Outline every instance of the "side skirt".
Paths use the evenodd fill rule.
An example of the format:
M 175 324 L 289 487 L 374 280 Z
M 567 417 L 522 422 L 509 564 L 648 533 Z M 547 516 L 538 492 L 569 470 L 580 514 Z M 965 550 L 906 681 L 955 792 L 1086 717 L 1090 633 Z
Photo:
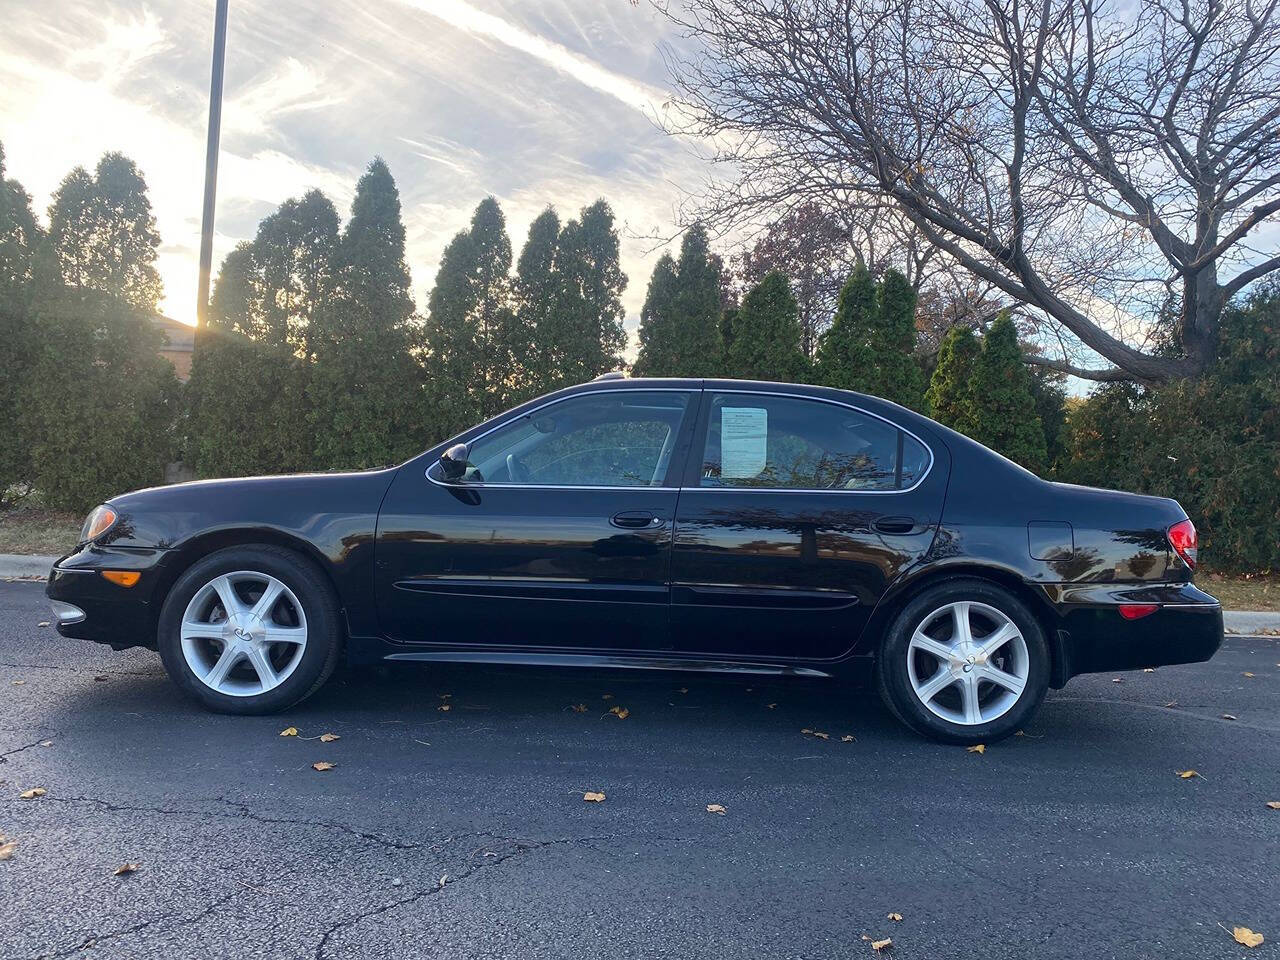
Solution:
M 390 653 L 381 658 L 385 661 L 454 662 L 540 666 L 606 668 L 818 677 L 832 677 L 833 673 L 811 667 L 761 662 L 740 662 L 716 660 L 608 655 L 438 650 Z

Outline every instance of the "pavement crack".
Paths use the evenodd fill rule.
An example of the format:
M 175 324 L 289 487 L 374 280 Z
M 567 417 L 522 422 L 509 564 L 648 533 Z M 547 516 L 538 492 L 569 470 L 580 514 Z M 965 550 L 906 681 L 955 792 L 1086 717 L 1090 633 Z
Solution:
M 46 741 L 56 738 L 57 734 L 45 734 L 41 739 L 7 751 L 0 752 L 0 763 L 6 763 L 8 757 L 39 746 Z

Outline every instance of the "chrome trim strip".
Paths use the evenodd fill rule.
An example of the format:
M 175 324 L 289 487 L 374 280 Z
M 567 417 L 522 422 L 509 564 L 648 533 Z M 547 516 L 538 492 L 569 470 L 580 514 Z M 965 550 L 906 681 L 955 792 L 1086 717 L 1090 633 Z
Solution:
M 929 463 L 913 486 L 896 490 L 854 490 L 833 488 L 677 487 L 560 485 L 496 483 L 464 484 L 445 483 L 431 476 L 432 463 L 424 472 L 424 476 L 435 485 L 449 489 L 598 490 L 610 491 L 625 490 L 663 492 L 696 491 L 756 494 L 829 494 L 896 495 L 908 493 L 916 489 L 928 478 L 937 459 L 929 444 L 912 431 L 887 418 L 858 406 L 829 398 L 808 396 L 781 391 L 742 389 L 656 387 L 640 389 L 629 389 L 625 392 L 729 393 L 746 395 L 775 396 L 787 399 L 825 403 L 846 408 L 881 421 L 915 439 L 929 453 Z M 546 407 L 581 396 L 624 392 L 616 389 L 594 389 L 549 401 L 519 415 L 529 416 Z M 470 443 L 474 443 L 519 418 L 511 418 L 500 423 L 474 438 Z

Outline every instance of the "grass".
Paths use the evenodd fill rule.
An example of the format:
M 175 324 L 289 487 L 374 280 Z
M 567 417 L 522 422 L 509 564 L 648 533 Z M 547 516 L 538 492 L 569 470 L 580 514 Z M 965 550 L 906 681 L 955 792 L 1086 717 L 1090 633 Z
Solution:
M 1264 574 L 1241 576 L 1230 576 L 1211 573 L 1195 577 L 1197 585 L 1217 598 L 1225 610 L 1280 611 L 1280 576 Z
M 0 553 L 47 555 L 61 555 L 74 548 L 84 518 L 80 515 L 34 508 L 19 508 L 0 512 Z
M 79 515 L 29 507 L 0 512 L 0 553 L 60 555 L 74 547 L 83 518 Z M 1198 585 L 1219 599 L 1226 610 L 1280 611 L 1280 576 L 1264 574 L 1239 576 L 1202 572 L 1196 579 Z

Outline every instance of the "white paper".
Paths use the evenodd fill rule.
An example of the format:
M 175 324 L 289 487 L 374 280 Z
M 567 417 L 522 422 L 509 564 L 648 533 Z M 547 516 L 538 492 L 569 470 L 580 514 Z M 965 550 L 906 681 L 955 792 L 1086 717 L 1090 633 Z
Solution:
M 760 474 L 767 462 L 767 408 L 722 407 L 721 412 L 721 478 L 725 480 L 753 478 Z

